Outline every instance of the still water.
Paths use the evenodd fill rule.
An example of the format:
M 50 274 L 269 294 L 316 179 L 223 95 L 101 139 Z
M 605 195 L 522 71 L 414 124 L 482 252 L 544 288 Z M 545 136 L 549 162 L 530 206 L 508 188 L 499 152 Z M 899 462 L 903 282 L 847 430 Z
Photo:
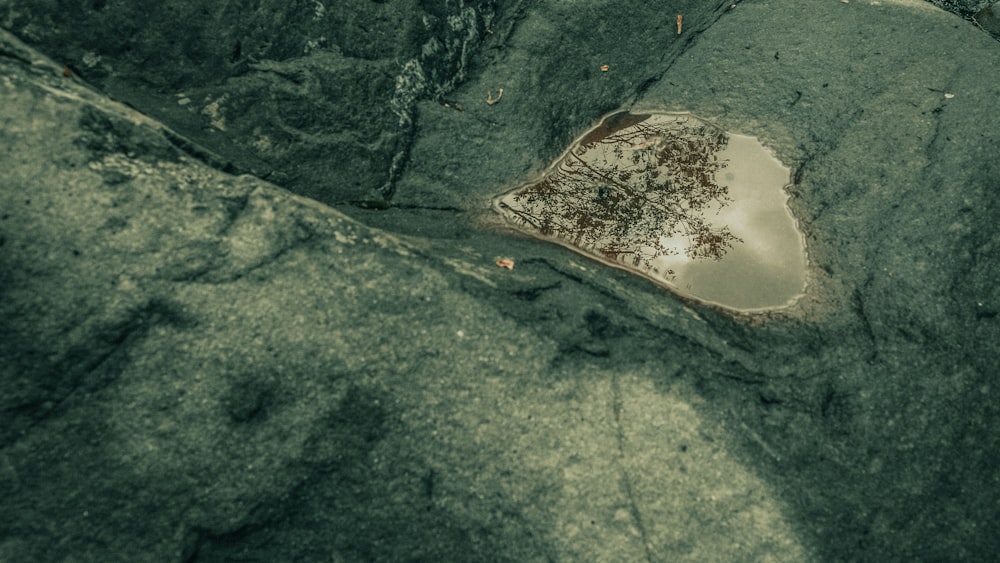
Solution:
M 754 137 L 725 132 L 689 113 L 657 113 L 635 114 L 621 112 L 609 116 L 574 142 L 540 178 L 495 198 L 495 208 L 520 230 L 532 236 L 558 243 L 599 261 L 637 273 L 686 297 L 741 311 L 767 310 L 790 305 L 804 292 L 807 259 L 803 237 L 787 204 L 791 171 Z

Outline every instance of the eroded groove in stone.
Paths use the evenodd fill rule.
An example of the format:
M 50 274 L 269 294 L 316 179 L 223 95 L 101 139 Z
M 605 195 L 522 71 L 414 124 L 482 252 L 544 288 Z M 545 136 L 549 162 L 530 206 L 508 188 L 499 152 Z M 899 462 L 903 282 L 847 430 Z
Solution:
M 495 208 L 523 232 L 565 246 L 606 263 L 639 273 L 685 296 L 733 309 L 751 310 L 781 307 L 793 302 L 804 291 L 805 259 L 803 239 L 786 205 L 790 171 L 753 137 L 729 134 L 688 113 L 633 114 L 621 112 L 609 116 L 577 140 L 539 179 L 497 197 Z

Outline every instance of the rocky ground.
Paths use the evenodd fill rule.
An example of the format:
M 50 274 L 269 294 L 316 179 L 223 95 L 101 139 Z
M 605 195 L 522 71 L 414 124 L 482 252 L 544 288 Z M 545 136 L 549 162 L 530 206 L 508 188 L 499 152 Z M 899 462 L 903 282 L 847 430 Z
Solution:
M 112 0 L 63 5 L 0 0 L 0 305 L 0 561 L 366 561 L 985 560 L 1000 550 L 1000 418 L 999 159 L 1000 43 L 975 23 L 922 2 L 903 0 L 673 2 L 669 9 L 642 2 L 264 2 L 217 5 L 171 0 L 142 8 Z M 790 310 L 739 316 L 686 301 L 638 277 L 513 233 L 489 207 L 492 196 L 532 178 L 605 113 L 617 109 L 691 111 L 726 130 L 757 136 L 794 170 L 791 205 L 807 238 L 811 270 L 807 295 Z M 983 6 L 953 3 L 964 17 Z M 513 271 L 495 266 L 500 257 L 515 260 Z

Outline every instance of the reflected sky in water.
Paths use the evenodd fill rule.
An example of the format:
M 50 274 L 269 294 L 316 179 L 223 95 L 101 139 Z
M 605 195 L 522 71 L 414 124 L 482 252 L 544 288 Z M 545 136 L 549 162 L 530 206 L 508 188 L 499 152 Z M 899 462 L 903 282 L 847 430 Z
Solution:
M 715 210 L 713 221 L 727 225 L 743 242 L 735 244 L 720 260 L 693 260 L 685 255 L 663 256 L 659 268 L 671 268 L 675 273 L 674 280 L 667 280 L 674 288 L 699 299 L 736 309 L 761 309 L 782 307 L 803 293 L 805 285 L 806 257 L 804 247 L 804 239 L 787 207 L 787 194 L 783 189 L 790 181 L 790 171 L 753 137 L 728 133 L 728 145 L 718 156 L 728 163 L 718 174 L 718 182 L 727 186 L 731 203 Z

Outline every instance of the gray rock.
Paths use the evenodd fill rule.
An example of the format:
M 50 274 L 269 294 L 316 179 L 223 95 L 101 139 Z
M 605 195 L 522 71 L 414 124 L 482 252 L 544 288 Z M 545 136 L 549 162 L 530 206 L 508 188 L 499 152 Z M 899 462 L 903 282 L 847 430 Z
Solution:
M 232 167 L 269 179 L 300 193 L 328 203 L 363 202 L 381 207 L 391 196 L 407 158 L 417 100 L 441 100 L 462 78 L 487 33 L 508 27 L 492 2 L 452 2 L 424 7 L 403 0 L 338 2 L 335 8 L 321 1 L 294 3 L 266 0 L 247 7 L 229 3 L 211 6 L 185 0 L 169 0 L 150 6 L 100 1 L 72 6 L 55 6 L 13 1 L 0 3 L 0 24 L 57 57 L 76 74 L 115 97 L 173 125 L 176 130 L 226 158 Z
M 967 19 L 971 19 L 971 17 L 990 3 L 990 0 L 927 0 L 932 4 L 944 10 L 954 13 Z
M 1000 3 L 996 2 L 986 6 L 976 13 L 975 20 L 983 29 L 991 34 L 995 38 L 1000 39 Z
M 676 35 L 675 16 L 649 6 L 591 3 L 500 6 L 486 46 L 448 90 L 449 108 L 427 93 L 414 97 L 406 164 L 393 182 L 395 208 L 378 212 L 344 208 L 368 225 L 254 177 L 219 170 L 253 168 L 233 157 L 255 140 L 249 124 L 216 145 L 178 110 L 160 113 L 171 128 L 104 97 L 5 32 L 0 47 L 0 320 L 0 532 L 1 560 L 612 560 L 983 560 L 998 550 L 997 355 L 1000 349 L 996 167 L 1000 128 L 995 111 L 998 44 L 969 23 L 919 2 L 685 4 L 683 33 Z M 489 209 L 490 197 L 533 176 L 600 115 L 618 107 L 693 111 L 727 130 L 758 136 L 796 170 L 792 204 L 806 233 L 812 268 L 808 294 L 793 310 L 737 317 L 683 301 L 641 279 L 509 232 Z M 333 47 L 286 59 L 279 71 L 302 78 L 296 101 L 347 113 L 364 109 L 356 100 L 333 105 L 321 92 L 347 86 L 327 69 L 399 71 L 376 61 L 348 65 Z M 33 40 L 71 32 L 6 4 L 4 25 Z M 205 77 L 178 63 L 149 101 L 177 98 L 169 85 L 210 88 Z M 226 83 L 271 112 L 287 111 L 271 100 L 246 72 Z M 327 185 L 351 194 L 355 171 L 324 169 Z M 137 75 L 114 67 L 101 87 L 131 89 Z M 379 86 L 378 115 L 391 115 L 393 94 Z M 418 60 L 424 34 L 395 46 Z M 298 157 L 291 154 L 270 176 L 294 174 Z M 162 40 L 133 37 L 134 49 L 151 49 Z M 101 33 L 92 15 L 85 17 L 84 36 Z M 501 256 L 516 261 L 510 272 L 493 264 Z M 389 175 L 363 179 L 378 190 Z

